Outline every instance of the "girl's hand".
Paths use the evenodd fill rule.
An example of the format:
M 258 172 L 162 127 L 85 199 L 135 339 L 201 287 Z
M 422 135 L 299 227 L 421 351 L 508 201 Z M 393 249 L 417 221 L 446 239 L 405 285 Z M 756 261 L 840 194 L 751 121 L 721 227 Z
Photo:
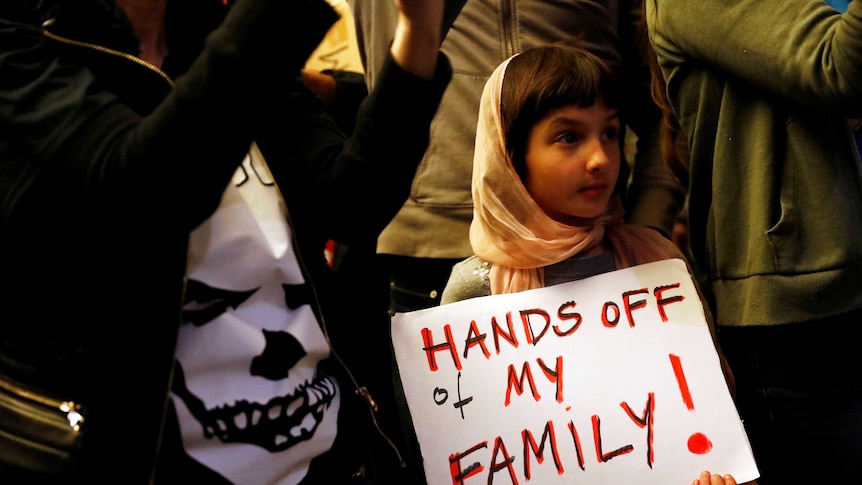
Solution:
M 712 474 L 708 471 L 702 471 L 699 478 L 694 480 L 691 485 L 737 485 L 737 483 L 733 477 L 729 474 L 722 476 L 718 474 Z

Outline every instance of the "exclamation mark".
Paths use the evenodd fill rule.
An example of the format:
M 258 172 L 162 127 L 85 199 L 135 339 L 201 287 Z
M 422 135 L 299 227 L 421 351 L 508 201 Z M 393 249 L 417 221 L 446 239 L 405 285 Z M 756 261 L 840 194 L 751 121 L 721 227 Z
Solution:
M 669 356 L 680 391 L 682 399 L 688 410 L 694 411 L 694 404 L 682 367 L 679 356 L 670 353 Z M 697 432 L 689 437 L 687 444 L 690 451 L 695 454 L 707 454 L 712 448 L 712 443 L 703 433 Z

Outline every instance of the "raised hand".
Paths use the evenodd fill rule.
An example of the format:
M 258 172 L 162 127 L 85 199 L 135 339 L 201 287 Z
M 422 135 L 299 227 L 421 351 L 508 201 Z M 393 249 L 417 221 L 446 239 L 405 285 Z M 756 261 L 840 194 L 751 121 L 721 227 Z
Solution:
M 445 0 L 394 0 L 399 8 L 399 16 L 391 51 L 394 59 L 404 69 L 418 76 L 428 79 L 432 78 L 436 67 L 436 63 L 441 40 L 441 32 Z

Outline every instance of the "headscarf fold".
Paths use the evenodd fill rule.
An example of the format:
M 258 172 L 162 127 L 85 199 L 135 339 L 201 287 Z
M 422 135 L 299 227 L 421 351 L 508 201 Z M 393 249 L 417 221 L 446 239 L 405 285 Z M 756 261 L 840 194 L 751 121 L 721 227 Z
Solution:
M 646 234 L 642 227 L 631 231 L 623 224 L 622 202 L 617 194 L 612 197 L 606 212 L 577 226 L 563 224 L 547 216 L 529 193 L 515 170 L 507 151 L 500 116 L 501 92 L 506 69 L 513 57 L 498 66 L 487 81 L 481 98 L 476 136 L 472 180 L 472 192 L 474 212 L 470 230 L 470 240 L 474 253 L 481 258 L 494 264 L 489 275 L 492 294 L 511 293 L 544 286 L 544 266 L 560 262 L 594 247 L 607 238 L 614 250 L 615 262 L 618 268 L 667 258 L 674 248 L 668 248 L 669 241 L 654 241 L 655 237 L 665 239 L 656 231 L 649 229 L 654 235 Z

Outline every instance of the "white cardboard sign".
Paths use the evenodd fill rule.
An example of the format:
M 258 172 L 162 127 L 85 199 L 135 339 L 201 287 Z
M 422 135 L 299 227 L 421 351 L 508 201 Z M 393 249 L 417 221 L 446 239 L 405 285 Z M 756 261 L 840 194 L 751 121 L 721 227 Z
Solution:
M 689 484 L 704 469 L 723 474 L 731 472 L 740 484 L 759 476 L 748 441 L 724 379 L 697 291 L 683 260 L 667 260 L 602 274 L 587 279 L 520 293 L 490 296 L 393 316 L 392 336 L 400 375 L 421 449 L 429 485 L 527 484 Z

